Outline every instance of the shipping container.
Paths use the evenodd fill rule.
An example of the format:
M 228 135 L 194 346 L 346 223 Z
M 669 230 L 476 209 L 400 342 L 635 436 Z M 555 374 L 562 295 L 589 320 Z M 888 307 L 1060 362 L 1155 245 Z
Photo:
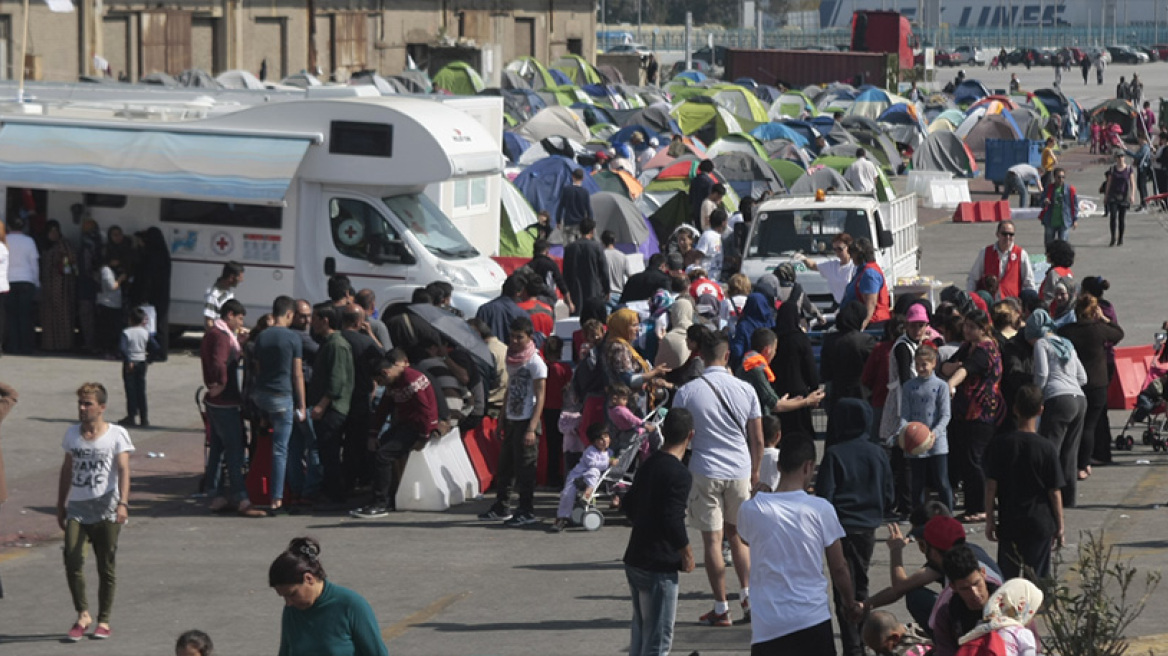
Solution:
M 733 80 L 742 77 L 748 77 L 765 84 L 781 83 L 793 87 L 801 88 L 811 84 L 826 84 L 834 82 L 844 82 L 858 86 L 862 84 L 871 84 L 881 88 L 895 89 L 899 79 L 899 69 L 896 55 L 883 53 L 811 51 L 728 49 L 725 66 L 725 79 Z

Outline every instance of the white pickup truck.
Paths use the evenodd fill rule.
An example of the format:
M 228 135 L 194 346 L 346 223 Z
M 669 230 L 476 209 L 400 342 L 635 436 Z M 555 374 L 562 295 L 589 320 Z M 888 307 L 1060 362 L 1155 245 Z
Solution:
M 876 248 L 877 260 L 891 289 L 897 279 L 917 276 L 919 271 L 920 257 L 915 193 L 899 197 L 887 202 L 880 202 L 871 194 L 842 193 L 825 195 L 821 200 L 814 195 L 779 197 L 765 202 L 756 207 L 741 270 L 753 281 L 784 262 L 791 262 L 796 269 L 798 281 L 814 303 L 825 311 L 833 307 L 834 301 L 825 278 L 808 269 L 794 257 L 800 253 L 818 263 L 834 257 L 831 249 L 832 237 L 844 231 L 854 238 L 868 238 Z

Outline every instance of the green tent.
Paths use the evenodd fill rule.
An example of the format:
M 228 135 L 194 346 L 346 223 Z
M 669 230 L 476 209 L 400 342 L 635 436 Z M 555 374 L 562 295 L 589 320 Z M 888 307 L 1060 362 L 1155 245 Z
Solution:
M 712 143 L 707 150 L 707 158 L 712 158 L 720 154 L 732 152 L 746 152 L 758 155 L 765 160 L 769 157 L 766 149 L 758 139 L 747 133 L 733 133 L 724 136 Z
M 564 72 L 573 83 L 579 86 L 591 84 L 602 84 L 603 82 L 598 72 L 589 62 L 579 55 L 567 54 L 556 60 L 551 67 Z
M 532 89 L 537 90 L 557 85 L 556 80 L 538 60 L 530 56 L 522 56 L 507 64 L 506 70 L 518 75 L 529 83 Z
M 568 107 L 578 103 L 582 103 L 591 105 L 594 104 L 593 99 L 586 93 L 578 87 L 574 85 L 569 84 L 567 85 L 554 85 L 548 86 L 538 91 L 539 95 L 550 105 L 556 105 Z
M 670 112 L 677 121 L 682 133 L 688 136 L 695 135 L 704 143 L 712 143 L 718 139 L 732 133 L 745 131 L 739 120 L 727 110 L 707 96 L 698 96 L 683 101 Z
M 822 156 L 813 161 L 813 166 L 824 166 L 833 169 L 843 176 L 851 164 L 855 162 L 857 158 L 840 156 Z M 895 198 L 895 192 L 884 171 L 881 167 L 877 167 L 878 178 L 876 187 L 877 199 L 882 202 L 887 202 Z
M 444 90 L 455 95 L 474 95 L 483 90 L 486 86 L 477 71 L 465 62 L 455 61 L 446 65 L 433 76 L 433 83 L 435 88 Z
M 501 192 L 500 233 L 499 253 L 500 257 L 533 257 L 534 232 L 525 228 L 537 222 L 536 214 L 524 196 L 504 175 L 502 179 Z
M 789 188 L 806 173 L 806 170 L 798 164 L 787 159 L 779 158 L 768 159 L 768 163 L 788 188 Z
M 683 224 L 690 221 L 692 208 L 690 204 L 688 194 L 684 191 L 679 191 L 647 218 L 657 237 L 659 244 L 665 245 L 674 231 Z

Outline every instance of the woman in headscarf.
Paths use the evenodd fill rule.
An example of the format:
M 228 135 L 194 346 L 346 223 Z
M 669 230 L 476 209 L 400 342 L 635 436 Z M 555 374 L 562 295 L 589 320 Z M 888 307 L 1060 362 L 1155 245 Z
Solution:
M 649 301 L 650 318 L 645 322 L 645 329 L 640 346 L 647 360 L 655 360 L 660 342 L 670 327 L 668 311 L 674 302 L 674 296 L 666 290 L 657 290 Z
M 741 314 L 736 324 L 730 346 L 731 353 L 730 362 L 730 370 L 736 370 L 745 354 L 751 347 L 751 338 L 755 330 L 762 328 L 771 328 L 774 324 L 774 317 L 773 304 L 761 292 L 753 292 L 748 295 Z
M 72 246 L 62 235 L 59 221 L 51 220 L 46 223 L 46 247 L 40 258 L 41 274 L 40 322 L 42 327 L 41 349 L 50 352 L 72 350 L 74 336 L 77 258 Z M 119 332 L 123 326 L 118 326 Z
M 640 416 L 644 416 L 646 409 L 646 395 L 650 383 L 669 372 L 669 368 L 663 365 L 652 367 L 632 345 L 638 335 L 640 327 L 640 318 L 636 311 L 626 308 L 615 311 L 609 318 L 604 349 L 604 368 L 608 385 L 619 384 L 625 385 L 632 393 L 628 407 Z
M 654 362 L 655 365 L 663 365 L 672 370 L 676 370 L 689 360 L 691 353 L 686 340 L 687 330 L 693 323 L 695 309 L 692 299 L 687 296 L 680 296 L 669 309 L 669 330 L 660 341 Z
M 1028 580 L 1021 578 L 1015 578 L 1007 581 L 990 596 L 983 610 L 983 622 L 959 639 L 959 644 L 963 645 L 982 638 L 992 632 L 997 633 L 1010 656 L 1036 656 L 1038 652 L 1038 640 L 1030 628 L 1043 603 L 1044 596 L 1040 589 Z
M 1095 297 L 1084 293 L 1075 304 L 1075 322 L 1064 325 L 1058 329 L 1058 334 L 1067 339 L 1073 344 L 1087 374 L 1088 382 L 1082 387 L 1087 400 L 1087 409 L 1084 421 L 1078 457 L 1079 481 L 1090 476 L 1092 459 L 1100 463 L 1111 463 L 1111 447 L 1110 438 L 1098 444 L 1095 439 L 1096 427 L 1101 417 L 1107 410 L 1108 383 L 1107 360 L 1107 344 L 1118 344 L 1124 337 L 1124 330 L 1104 316 Z
M 1087 375 L 1073 345 L 1066 339 L 1055 334 L 1054 322 L 1046 311 L 1040 309 L 1033 312 L 1027 321 L 1023 333 L 1025 338 L 1033 347 L 1033 380 L 1043 391 L 1043 410 L 1038 431 L 1053 444 L 1059 453 L 1065 484 L 1062 490 L 1062 502 L 1065 507 L 1075 506 L 1076 480 L 1079 447 L 1088 402 L 1082 388 L 1087 382 Z
M 777 310 L 774 331 L 778 339 L 778 347 L 770 365 L 775 376 L 773 387 L 780 399 L 785 395 L 793 398 L 806 396 L 819 387 L 818 373 L 810 341 L 800 326 L 799 311 L 794 304 L 784 303 Z M 801 432 L 812 436 L 816 434 L 812 421 L 810 406 L 778 414 L 783 433 Z
M 949 432 L 951 452 L 950 459 L 957 478 L 964 486 L 965 512 L 962 520 L 967 523 L 985 522 L 984 495 L 985 486 L 982 459 L 986 446 L 1004 415 L 1004 402 L 1000 390 L 1002 364 L 1000 352 L 992 336 L 992 327 L 986 312 L 975 310 L 965 315 L 962 325 L 964 341 L 955 354 L 941 367 L 942 375 L 947 378 L 953 399 L 951 406 L 952 416 Z
M 843 398 L 863 399 L 863 388 L 860 380 L 867 359 L 875 346 L 875 338 L 860 329 L 866 314 L 866 309 L 860 302 L 852 302 L 842 308 L 836 318 L 836 330 L 825 335 L 820 360 L 820 379 L 829 386 L 826 409 L 829 417 L 836 402 Z
M 169 249 L 161 230 L 155 226 L 136 236 L 141 240 L 140 260 L 138 268 L 139 274 L 135 282 L 135 302 L 147 303 L 155 308 L 155 328 L 161 352 L 155 361 L 166 361 L 168 351 L 169 313 L 171 278 L 171 261 Z

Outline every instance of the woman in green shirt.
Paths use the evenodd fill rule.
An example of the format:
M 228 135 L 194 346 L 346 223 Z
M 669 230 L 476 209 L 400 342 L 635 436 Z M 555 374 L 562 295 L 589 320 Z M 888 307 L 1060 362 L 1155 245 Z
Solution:
M 376 619 L 368 602 L 357 593 L 327 581 L 324 569 L 319 560 L 320 546 L 313 538 L 301 537 L 292 540 L 287 549 L 276 558 L 269 570 L 269 584 L 285 601 L 281 627 L 280 656 L 388 656 Z

